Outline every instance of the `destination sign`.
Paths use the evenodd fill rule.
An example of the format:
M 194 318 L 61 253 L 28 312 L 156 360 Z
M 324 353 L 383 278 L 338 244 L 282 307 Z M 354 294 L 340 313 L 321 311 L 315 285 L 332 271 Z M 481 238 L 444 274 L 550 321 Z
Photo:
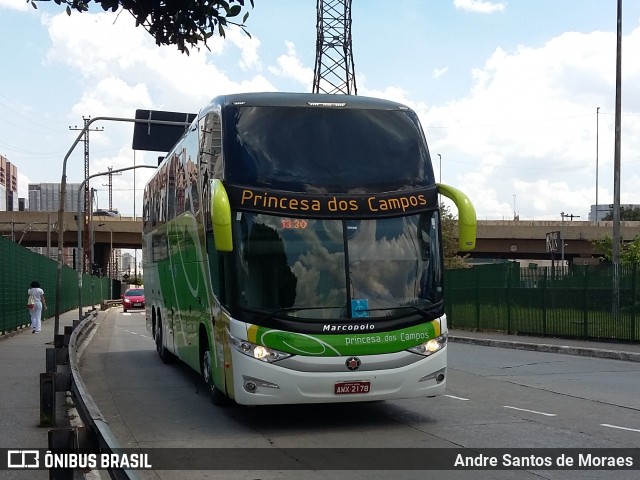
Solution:
M 319 217 L 326 218 L 337 217 L 341 218 L 350 217 L 366 218 L 395 216 L 416 213 L 436 208 L 437 204 L 437 186 L 389 193 L 349 194 L 328 194 L 324 195 L 251 188 L 232 185 L 224 185 L 233 209 L 283 215 L 294 217 Z

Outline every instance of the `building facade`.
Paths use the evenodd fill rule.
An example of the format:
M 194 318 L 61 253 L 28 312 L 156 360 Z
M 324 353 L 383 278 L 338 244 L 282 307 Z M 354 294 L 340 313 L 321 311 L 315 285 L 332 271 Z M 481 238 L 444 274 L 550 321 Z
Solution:
M 40 211 L 57 212 L 60 207 L 60 183 L 39 183 L 39 184 L 28 184 L 28 210 L 35 211 Z M 80 190 L 80 184 L 66 184 L 65 207 L 65 211 L 77 211 L 78 207 L 78 193 Z M 77 261 L 78 249 L 66 247 L 63 251 L 63 263 L 74 268 Z M 57 250 L 53 248 L 49 250 L 49 257 L 57 261 Z M 47 249 L 40 247 L 36 247 L 31 250 L 41 254 L 46 255 Z M 83 200 L 81 197 L 79 205 L 83 206 Z
M 28 184 L 28 209 L 34 211 L 58 211 L 60 207 L 60 183 L 41 183 L 37 184 Z M 78 210 L 78 194 L 81 184 L 66 184 L 65 204 L 64 207 L 65 211 L 74 212 Z M 81 194 L 80 202 L 83 207 L 83 198 Z
M 7 158 L 0 154 L 0 211 L 14 211 L 18 210 L 18 174 L 16 165 L 12 164 Z

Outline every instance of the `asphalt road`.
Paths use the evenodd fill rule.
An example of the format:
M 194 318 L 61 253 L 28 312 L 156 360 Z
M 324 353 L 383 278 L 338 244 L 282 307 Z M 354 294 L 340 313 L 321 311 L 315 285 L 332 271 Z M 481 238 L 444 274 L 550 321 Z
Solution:
M 212 406 L 200 377 L 180 363 L 165 366 L 158 358 L 153 341 L 146 330 L 143 312 L 123 314 L 121 309 L 113 309 L 104 318 L 83 356 L 81 374 L 90 392 L 122 447 L 147 449 L 160 447 L 201 448 L 237 447 L 242 448 L 278 447 L 284 449 L 297 447 L 322 448 L 520 448 L 534 453 L 536 448 L 637 448 L 640 440 L 640 363 L 471 345 L 450 343 L 447 395 L 438 398 L 335 405 L 274 406 L 250 408 L 232 405 L 223 408 Z M 273 470 L 251 471 L 188 471 L 139 471 L 142 479 L 178 479 L 182 478 L 261 479 L 318 478 L 371 479 L 381 478 L 408 479 L 429 477 L 436 472 L 402 471 L 342 471 L 338 472 Z M 520 470 L 437 471 L 438 479 L 637 479 L 639 471 L 565 470 L 542 470 L 534 467 Z

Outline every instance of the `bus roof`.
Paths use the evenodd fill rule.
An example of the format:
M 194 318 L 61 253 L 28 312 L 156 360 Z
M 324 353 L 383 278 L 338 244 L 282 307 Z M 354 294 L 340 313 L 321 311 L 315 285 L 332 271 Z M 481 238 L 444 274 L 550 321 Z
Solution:
M 371 97 L 347 95 L 300 93 L 270 92 L 253 92 L 217 96 L 201 111 L 201 115 L 211 109 L 228 105 L 259 106 L 307 107 L 311 106 L 326 107 L 340 107 L 366 109 L 411 110 L 408 106 L 395 102 Z

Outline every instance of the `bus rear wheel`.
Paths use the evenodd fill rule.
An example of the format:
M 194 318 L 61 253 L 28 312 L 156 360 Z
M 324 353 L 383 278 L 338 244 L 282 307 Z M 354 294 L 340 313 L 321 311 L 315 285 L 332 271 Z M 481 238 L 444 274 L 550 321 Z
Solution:
M 215 406 L 223 406 L 229 403 L 229 398 L 215 386 L 213 378 L 212 363 L 212 356 L 211 351 L 207 349 L 204 352 L 202 360 L 202 370 L 203 378 L 208 388 L 211 401 Z
M 163 340 L 162 327 L 162 323 L 159 321 L 157 324 L 155 335 L 156 349 L 160 358 L 162 362 L 166 364 L 171 362 L 171 354 L 164 345 Z

